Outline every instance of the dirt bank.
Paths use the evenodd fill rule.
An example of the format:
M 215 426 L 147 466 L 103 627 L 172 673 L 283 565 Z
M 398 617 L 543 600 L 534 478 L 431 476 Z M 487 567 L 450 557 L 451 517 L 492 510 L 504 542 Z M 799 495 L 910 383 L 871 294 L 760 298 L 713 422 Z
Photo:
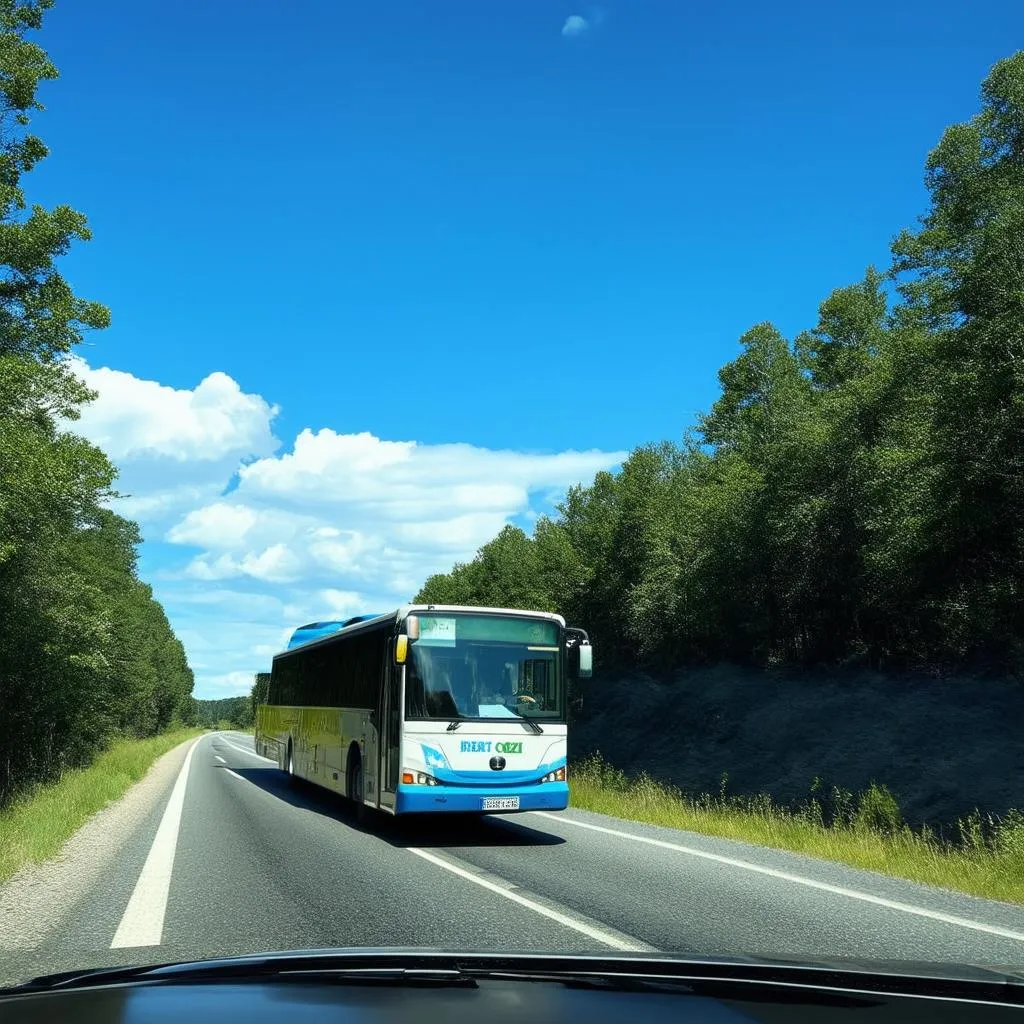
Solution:
M 1001 815 L 1011 808 L 1024 808 L 1024 750 L 1019 731 L 1024 718 L 1024 686 L 1017 682 L 885 678 L 864 673 L 812 678 L 761 674 L 721 667 L 680 674 L 671 685 L 643 677 L 590 680 L 586 685 L 582 715 L 571 732 L 570 753 L 575 758 L 598 750 L 610 763 L 630 772 L 643 771 L 692 793 L 718 791 L 723 773 L 728 773 L 728 791 L 748 795 L 767 792 L 780 802 L 797 803 L 808 798 L 813 778 L 857 792 L 873 781 L 887 785 L 896 794 L 908 822 L 950 823 L 975 809 Z

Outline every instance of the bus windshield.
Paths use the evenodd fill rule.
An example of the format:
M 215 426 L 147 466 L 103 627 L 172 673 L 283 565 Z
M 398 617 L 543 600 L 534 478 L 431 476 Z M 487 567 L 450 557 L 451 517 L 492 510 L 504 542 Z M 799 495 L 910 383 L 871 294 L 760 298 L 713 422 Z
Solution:
M 419 637 L 411 641 L 406 669 L 406 719 L 497 719 L 513 717 L 564 721 L 564 694 L 559 625 L 553 621 L 509 616 L 457 614 L 439 616 L 419 615 Z

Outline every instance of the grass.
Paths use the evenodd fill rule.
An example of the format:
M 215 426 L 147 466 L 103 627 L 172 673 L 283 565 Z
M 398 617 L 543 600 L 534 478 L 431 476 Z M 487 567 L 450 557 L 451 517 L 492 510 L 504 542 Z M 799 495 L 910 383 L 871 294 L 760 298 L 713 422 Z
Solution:
M 896 802 L 886 788 L 874 785 L 859 795 L 836 789 L 813 793 L 803 806 L 793 809 L 780 807 L 769 796 L 743 797 L 726 794 L 726 776 L 718 794 L 693 797 L 644 775 L 631 779 L 596 756 L 575 765 L 571 777 L 572 806 L 627 819 L 793 851 L 981 897 L 1024 904 L 1024 813 L 1014 810 L 1001 819 L 976 813 L 958 822 L 954 837 L 945 837 L 928 828 L 914 830 L 903 822 Z
M 26 863 L 37 863 L 53 857 L 65 842 L 92 815 L 123 795 L 130 786 L 143 777 L 157 758 L 182 742 L 200 734 L 200 729 L 182 729 L 143 740 L 123 740 L 115 743 L 88 767 L 67 772 L 55 783 L 40 787 L 0 812 L 0 883 L 4 882 Z

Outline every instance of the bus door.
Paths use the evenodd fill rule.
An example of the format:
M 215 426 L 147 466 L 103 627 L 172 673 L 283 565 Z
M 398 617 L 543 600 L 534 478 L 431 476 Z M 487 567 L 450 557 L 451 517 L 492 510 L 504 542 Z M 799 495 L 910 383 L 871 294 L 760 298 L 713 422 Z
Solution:
M 403 666 L 394 665 L 393 658 L 388 657 L 385 662 L 385 679 L 381 691 L 381 706 L 379 718 L 381 725 L 380 761 L 379 766 L 380 790 L 380 806 L 394 809 L 397 787 L 400 777 L 401 705 Z

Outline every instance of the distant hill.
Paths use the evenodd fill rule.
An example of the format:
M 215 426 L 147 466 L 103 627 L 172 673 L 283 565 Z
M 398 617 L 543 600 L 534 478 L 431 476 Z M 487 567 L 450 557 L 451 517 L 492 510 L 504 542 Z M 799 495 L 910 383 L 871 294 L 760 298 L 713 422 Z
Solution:
M 199 724 L 204 727 L 215 728 L 225 723 L 234 728 L 247 729 L 252 727 L 254 720 L 251 697 L 247 695 L 213 700 L 195 700 Z

